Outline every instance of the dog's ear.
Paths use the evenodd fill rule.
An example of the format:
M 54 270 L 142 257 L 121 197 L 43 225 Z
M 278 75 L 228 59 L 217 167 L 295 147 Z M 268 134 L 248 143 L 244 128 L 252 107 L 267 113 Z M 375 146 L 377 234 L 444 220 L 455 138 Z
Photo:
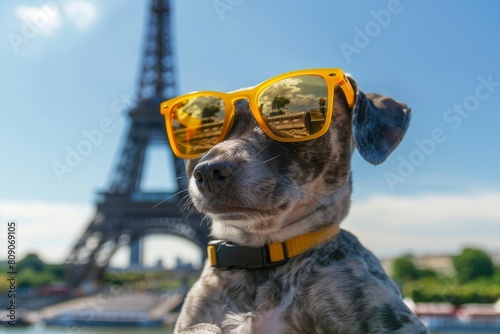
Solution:
M 398 145 L 404 136 L 410 122 L 411 110 L 407 105 L 396 101 L 389 97 L 371 93 L 366 94 L 359 90 L 355 81 L 349 77 L 351 83 L 356 94 L 355 102 L 352 119 L 353 133 L 355 144 L 361 156 L 367 161 L 374 165 L 382 163 Z

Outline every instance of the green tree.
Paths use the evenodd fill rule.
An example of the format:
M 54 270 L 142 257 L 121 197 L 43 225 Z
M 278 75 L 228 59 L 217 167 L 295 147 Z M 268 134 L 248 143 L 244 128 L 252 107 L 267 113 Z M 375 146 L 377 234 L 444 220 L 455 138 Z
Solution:
M 220 107 L 219 107 L 215 105 L 206 105 L 203 109 L 201 115 L 203 120 L 205 120 L 214 116 L 220 111 Z
M 418 270 L 419 279 L 426 278 L 437 278 L 437 276 L 436 272 L 431 269 L 427 268 L 423 268 Z
M 483 250 L 471 248 L 465 248 L 460 254 L 452 258 L 453 266 L 455 270 L 457 278 L 460 283 L 464 283 L 479 277 L 491 277 L 494 272 L 493 264 L 490 256 L 485 252 Z
M 278 95 L 274 97 L 272 101 L 272 112 L 275 114 L 279 115 L 283 114 L 282 110 L 280 109 L 286 109 L 286 106 L 291 102 L 290 99 L 284 96 L 278 96 Z
M 31 253 L 29 253 L 22 259 L 17 263 L 17 268 L 15 268 L 19 271 L 29 268 L 37 272 L 41 272 L 45 270 L 47 268 L 47 264 L 46 264 L 39 258 L 37 254 Z
M 47 271 L 39 272 L 31 268 L 26 268 L 19 272 L 17 279 L 17 287 L 39 287 L 43 285 L 51 283 L 58 279 L 51 273 Z
M 410 281 L 417 280 L 420 276 L 419 270 L 414 264 L 410 256 L 403 256 L 395 259 L 393 263 L 393 274 L 392 276 L 394 280 L 399 281 Z
M 48 265 L 48 271 L 53 275 L 59 279 L 62 280 L 64 279 L 66 272 L 66 266 L 61 264 L 52 264 Z

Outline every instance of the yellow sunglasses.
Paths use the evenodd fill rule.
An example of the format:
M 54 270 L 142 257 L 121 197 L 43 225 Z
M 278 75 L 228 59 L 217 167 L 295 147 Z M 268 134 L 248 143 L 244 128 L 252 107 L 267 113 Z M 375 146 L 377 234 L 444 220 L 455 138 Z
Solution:
M 252 113 L 256 121 L 267 135 L 274 140 L 281 142 L 296 142 L 305 141 L 317 138 L 326 133 L 330 125 L 334 106 L 334 90 L 337 85 L 343 90 L 350 108 L 354 105 L 354 91 L 349 81 L 341 69 L 314 69 L 294 71 L 279 75 L 263 82 L 253 88 L 226 93 L 210 91 L 195 92 L 170 99 L 161 103 L 161 113 L 165 116 L 166 129 L 171 147 L 176 156 L 186 159 L 196 159 L 224 140 L 232 127 L 235 111 L 234 102 L 241 99 L 247 99 Z

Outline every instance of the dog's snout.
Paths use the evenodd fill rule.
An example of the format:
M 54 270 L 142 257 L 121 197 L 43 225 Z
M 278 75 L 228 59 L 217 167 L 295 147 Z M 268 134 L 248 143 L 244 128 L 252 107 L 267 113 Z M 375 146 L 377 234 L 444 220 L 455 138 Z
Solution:
M 216 162 L 206 161 L 198 164 L 193 171 L 193 176 L 198 189 L 206 196 L 212 196 L 216 194 L 228 184 L 233 174 L 234 166 L 233 164 L 227 161 L 220 161 Z

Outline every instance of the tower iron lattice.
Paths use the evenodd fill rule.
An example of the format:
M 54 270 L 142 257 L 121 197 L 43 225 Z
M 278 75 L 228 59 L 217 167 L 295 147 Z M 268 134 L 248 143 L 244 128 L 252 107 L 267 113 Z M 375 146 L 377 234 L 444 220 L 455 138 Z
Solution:
M 140 189 L 147 149 L 152 145 L 163 145 L 168 152 L 172 153 L 168 144 L 165 132 L 163 116 L 159 112 L 160 101 L 176 96 L 176 83 L 171 34 L 171 8 L 168 0 L 151 0 L 148 25 L 135 106 L 129 110 L 130 127 L 108 190 L 100 194 L 97 204 L 97 212 L 71 251 L 66 261 L 68 272 L 68 282 L 75 287 L 81 286 L 86 283 L 94 284 L 102 279 L 105 269 L 116 250 L 123 245 L 130 245 L 131 253 L 131 264 L 136 265 L 141 263 L 142 237 L 151 234 L 166 234 L 175 235 L 190 240 L 201 248 L 203 259 L 206 255 L 206 245 L 208 241 L 208 224 L 202 224 L 202 217 L 195 213 L 186 214 L 179 204 L 183 197 L 176 192 L 146 192 Z M 178 189 L 182 189 L 183 178 L 185 174 L 183 161 L 171 154 L 172 167 L 177 181 Z

